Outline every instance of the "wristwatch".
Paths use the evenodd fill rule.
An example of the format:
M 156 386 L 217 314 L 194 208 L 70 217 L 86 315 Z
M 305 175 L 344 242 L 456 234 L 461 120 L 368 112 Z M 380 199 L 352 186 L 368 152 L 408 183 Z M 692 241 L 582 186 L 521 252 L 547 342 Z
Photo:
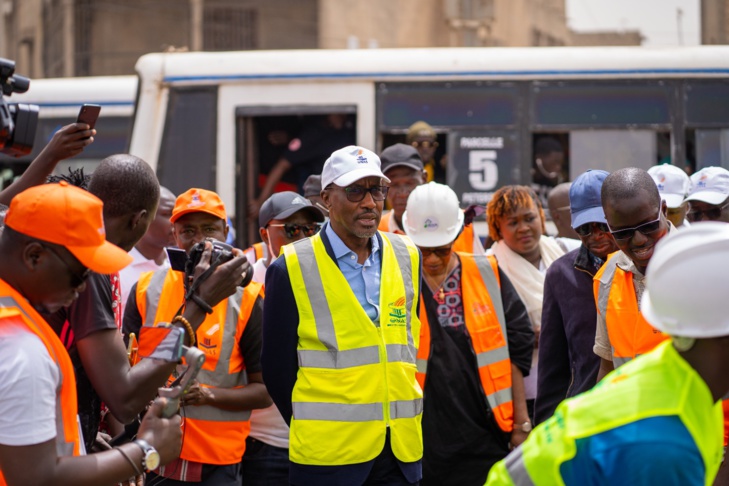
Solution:
M 147 471 L 151 471 L 155 470 L 159 467 L 160 463 L 160 456 L 156 449 L 150 445 L 146 440 L 138 439 L 133 442 L 137 445 L 142 449 L 143 454 L 142 463 L 142 467 Z
M 526 433 L 528 433 L 532 431 L 533 427 L 530 421 L 526 421 L 526 422 L 514 426 L 514 428 L 522 431 Z

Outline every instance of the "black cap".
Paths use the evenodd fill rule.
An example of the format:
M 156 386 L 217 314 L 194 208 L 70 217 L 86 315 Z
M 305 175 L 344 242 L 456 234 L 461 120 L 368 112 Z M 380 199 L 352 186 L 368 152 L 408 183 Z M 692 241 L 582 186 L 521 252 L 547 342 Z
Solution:
M 319 196 L 322 190 L 321 175 L 310 175 L 304 183 L 303 187 L 304 197 Z
M 288 191 L 273 194 L 263 204 L 259 212 L 259 224 L 262 228 L 267 226 L 272 219 L 281 220 L 287 218 L 295 213 L 303 210 L 309 212 L 313 217 L 315 222 L 325 222 L 325 216 L 321 210 L 304 197 L 296 193 Z
M 408 167 L 419 171 L 423 171 L 424 167 L 422 160 L 416 149 L 412 146 L 401 143 L 398 143 L 383 150 L 380 155 L 382 172 L 385 173 L 389 170 L 395 167 L 402 166 Z

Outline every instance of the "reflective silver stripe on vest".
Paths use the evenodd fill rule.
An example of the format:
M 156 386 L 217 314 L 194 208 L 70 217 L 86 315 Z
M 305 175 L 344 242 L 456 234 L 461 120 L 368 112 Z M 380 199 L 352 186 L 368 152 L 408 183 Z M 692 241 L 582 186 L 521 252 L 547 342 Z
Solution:
M 228 422 L 245 421 L 249 420 L 251 414 L 250 410 L 240 411 L 231 411 L 209 406 L 184 406 L 181 415 L 184 418 L 189 418 L 193 419 L 217 422 Z
M 605 269 L 599 281 L 597 300 L 597 308 L 607 325 L 607 310 L 609 301 L 609 297 L 617 267 L 617 263 L 618 257 L 614 257 L 606 263 Z M 615 355 L 615 348 L 611 345 L 614 369 L 626 363 L 625 358 L 620 358 Z M 608 340 L 609 338 L 609 329 L 608 332 Z
M 404 362 L 414 364 L 416 363 L 416 352 L 415 346 L 398 344 L 386 344 L 388 362 Z M 408 340 L 411 341 L 412 339 L 410 332 L 408 329 Z
M 414 339 L 411 330 L 411 321 L 412 317 L 411 313 L 414 297 L 414 285 L 408 285 L 408 282 L 413 282 L 413 271 L 410 253 L 406 244 L 403 240 L 401 236 L 393 234 L 388 236 L 383 236 L 383 240 L 387 239 L 393 247 L 394 254 L 402 275 L 405 286 L 406 302 L 405 306 L 406 310 L 406 328 L 408 341 L 408 345 L 412 358 L 406 361 L 412 363 L 417 353 L 414 343 Z M 389 356 L 389 349 L 388 352 L 388 361 L 393 361 Z
M 226 319 L 221 340 L 221 345 L 215 370 L 201 369 L 197 378 L 200 382 L 212 387 L 229 388 L 244 386 L 248 381 L 245 369 L 239 372 L 229 373 L 231 359 L 235 346 L 239 345 L 236 336 L 241 302 L 243 297 L 244 289 L 238 288 L 235 295 L 228 297 L 227 302 Z M 195 419 L 215 421 L 240 421 L 247 420 L 250 415 L 250 411 L 228 411 L 206 406 L 190 406 L 185 409 L 187 417 Z M 147 298 L 147 309 L 144 318 L 145 326 L 149 321 L 153 324 L 157 311 L 166 276 L 169 269 L 155 271 L 146 292 Z M 152 300 L 151 296 L 157 296 L 157 300 Z
M 157 312 L 156 312 L 161 296 L 168 269 L 155 271 L 150 279 L 150 281 L 146 291 L 146 307 L 147 311 L 144 317 L 144 325 L 151 326 L 157 325 L 156 324 L 155 320 Z M 172 315 L 167 317 L 165 322 L 169 322 L 175 317 Z M 153 309 L 152 313 L 149 309 Z
M 501 347 L 479 353 L 477 355 L 477 364 L 479 368 L 493 364 L 510 358 L 507 346 L 503 346 Z
M 315 320 L 318 339 L 322 343 L 330 350 L 338 351 L 338 345 L 333 320 L 326 297 L 320 272 L 318 267 L 312 242 L 308 237 L 307 239 L 298 241 L 295 247 L 297 257 L 307 291 L 310 303 Z
M 417 372 L 422 373 L 427 373 L 427 368 L 428 360 L 426 359 L 416 359 L 416 362 Z
M 491 299 L 505 342 L 507 337 L 506 323 L 501 294 L 500 287 L 492 267 L 487 257 L 483 256 L 474 256 L 474 260 Z M 505 348 L 508 356 L 508 347 Z
M 413 418 L 421 414 L 423 410 L 423 402 L 421 398 L 413 400 L 408 400 L 390 401 L 390 415 L 391 419 L 404 419 Z
M 299 366 L 304 367 L 334 369 L 344 369 L 359 366 L 379 363 L 380 359 L 378 346 L 371 346 L 367 347 L 339 351 L 299 350 L 298 355 Z
M 499 390 L 491 394 L 487 395 L 487 399 L 490 407 L 493 409 L 503 404 L 508 403 L 512 401 L 512 387 Z
M 56 391 L 57 398 L 56 401 L 56 427 L 57 431 L 56 440 L 56 451 L 58 456 L 73 456 L 74 450 L 74 442 L 65 442 L 65 431 L 63 421 L 63 415 L 60 396 L 60 392 L 63 385 L 64 378 L 57 356 L 52 356 L 58 369 L 59 381 L 59 385 Z M 5 308 L 14 308 L 18 310 L 31 322 L 35 322 L 17 302 L 12 296 L 0 297 L 0 307 Z M 54 350 L 46 348 L 50 354 Z M 83 441 L 82 436 L 79 440 Z
M 515 485 L 516 486 L 535 486 L 535 483 L 533 482 L 526 469 L 523 456 L 522 448 L 520 447 L 511 452 L 504 460 L 507 471 Z
M 292 402 L 294 420 L 316 420 L 346 422 L 384 421 L 382 403 L 358 404 L 334 403 L 310 402 Z

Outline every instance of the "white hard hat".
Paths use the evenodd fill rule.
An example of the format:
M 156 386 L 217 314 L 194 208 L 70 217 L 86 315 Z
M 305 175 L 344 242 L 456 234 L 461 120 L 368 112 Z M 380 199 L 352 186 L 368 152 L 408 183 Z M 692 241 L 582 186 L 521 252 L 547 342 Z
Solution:
M 450 187 L 433 182 L 416 187 L 409 195 L 406 208 L 402 218 L 403 226 L 406 233 L 418 247 L 437 247 L 446 245 L 454 241 L 463 227 L 464 214 L 460 207 L 458 197 Z
M 648 322 L 659 330 L 673 336 L 693 338 L 706 338 L 729 336 L 729 313 L 725 307 L 729 285 L 729 272 L 723 262 L 729 253 L 729 224 L 717 222 L 699 222 L 685 229 L 673 230 L 657 244 L 646 273 L 646 288 L 641 301 L 641 311 Z

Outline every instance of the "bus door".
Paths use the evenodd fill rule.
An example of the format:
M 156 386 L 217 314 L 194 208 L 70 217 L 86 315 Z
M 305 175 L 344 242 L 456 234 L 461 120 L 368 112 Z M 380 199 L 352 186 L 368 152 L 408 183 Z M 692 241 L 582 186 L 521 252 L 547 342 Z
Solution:
M 289 105 L 285 106 L 240 106 L 236 108 L 236 214 L 237 244 L 243 248 L 260 240 L 257 216 L 248 217 L 249 201 L 258 197 L 265 186 L 270 175 L 281 161 L 285 160 L 287 169 L 274 188 L 274 192 L 291 191 L 303 194 L 303 184 L 310 174 L 320 174 L 325 161 L 334 150 L 356 143 L 357 109 L 355 105 Z

